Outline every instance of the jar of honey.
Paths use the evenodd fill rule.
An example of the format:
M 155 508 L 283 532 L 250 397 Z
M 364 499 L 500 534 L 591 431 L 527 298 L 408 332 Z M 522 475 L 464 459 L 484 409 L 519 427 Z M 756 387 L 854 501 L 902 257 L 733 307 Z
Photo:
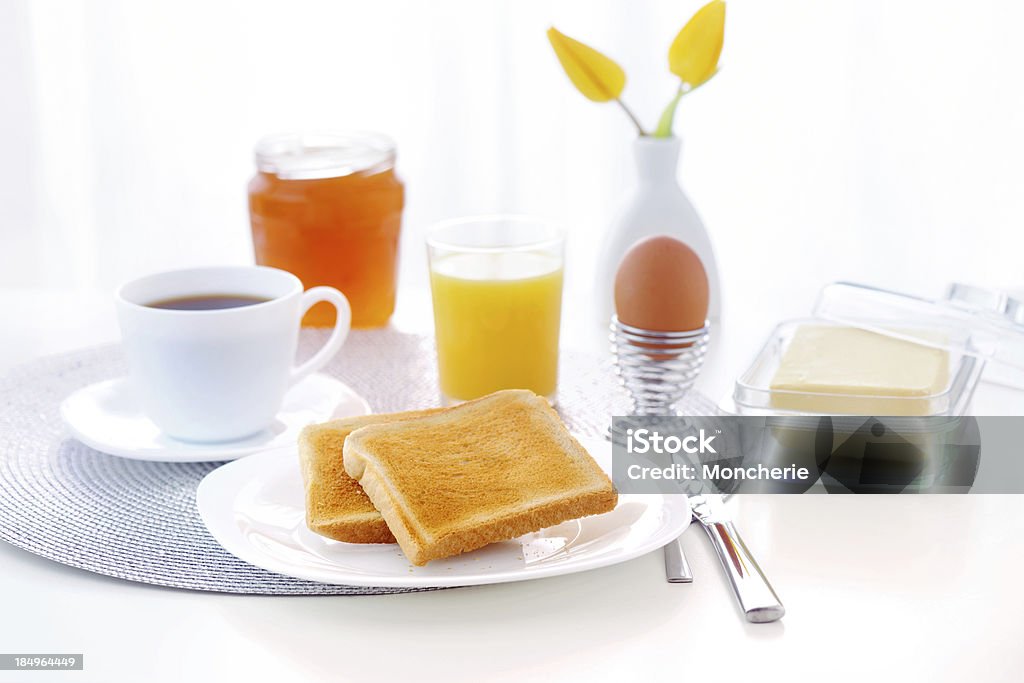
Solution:
M 354 134 L 292 134 L 269 136 L 255 146 L 257 172 L 248 185 L 249 204 L 256 263 L 291 271 L 307 286 L 329 285 L 343 291 L 352 306 L 352 327 L 377 327 L 386 325 L 394 309 L 401 216 L 404 202 L 404 186 L 394 172 L 395 146 L 391 140 L 379 134 L 362 133 Z M 319 303 L 304 317 L 303 324 L 310 326 L 333 326 L 334 308 Z

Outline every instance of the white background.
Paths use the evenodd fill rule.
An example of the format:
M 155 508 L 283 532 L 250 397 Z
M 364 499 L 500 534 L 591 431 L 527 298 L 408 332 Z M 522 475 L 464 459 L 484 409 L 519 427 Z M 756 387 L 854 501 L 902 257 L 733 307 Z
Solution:
M 533 212 L 562 221 L 570 230 L 569 289 L 587 291 L 599 236 L 631 183 L 630 125 L 614 105 L 595 105 L 578 94 L 561 72 L 543 33 L 552 24 L 616 57 L 630 75 L 625 98 L 650 127 L 675 86 L 664 57 L 674 33 L 700 4 L 697 0 L 638 1 L 481 2 L 472 0 L 347 2 L 51 1 L 8 0 L 0 6 L 0 126 L 5 142 L 0 174 L 0 287 L 95 289 L 105 293 L 118 282 L 144 272 L 192 264 L 248 262 L 252 259 L 245 196 L 253 142 L 266 132 L 305 128 L 371 128 L 398 140 L 401 173 L 408 186 L 402 283 L 424 285 L 422 232 L 432 221 L 468 213 L 499 211 Z M 1007 1 L 730 1 L 721 75 L 681 104 L 677 127 L 685 142 L 680 178 L 708 225 L 718 250 L 727 305 L 738 316 L 770 310 L 771 320 L 805 313 L 821 283 L 848 278 L 933 295 L 952 279 L 1016 288 L 1024 283 L 1020 257 L 1024 249 L 1024 97 L 1018 70 L 1024 59 L 1024 6 Z
M 571 89 L 543 35 L 550 23 L 616 57 L 630 74 L 625 97 L 651 126 L 674 85 L 665 68 L 666 46 L 700 1 L 416 2 L 173 2 L 0 0 L 0 370 L 37 355 L 117 338 L 108 292 L 119 281 L 151 270 L 203 263 L 245 263 L 251 260 L 245 197 L 252 143 L 265 132 L 299 128 L 373 128 L 396 137 L 407 190 L 403 274 L 406 312 L 424 295 L 423 229 L 435 220 L 472 212 L 529 211 L 561 220 L 571 229 L 569 287 L 586 292 L 598 239 L 630 182 L 630 125 L 614 107 L 591 104 Z M 745 497 L 730 503 L 748 543 L 789 608 L 784 621 L 758 627 L 743 623 L 710 546 L 694 527 L 683 538 L 697 580 L 690 587 L 665 584 L 659 552 L 607 569 L 543 581 L 405 596 L 302 598 L 222 596 L 154 588 L 78 572 L 0 543 L 0 603 L 16 618 L 0 618 L 0 651 L 85 652 L 88 680 L 325 680 L 766 680 L 1018 680 L 1020 676 L 1024 498 L 1017 496 Z M 701 378 L 709 395 L 724 394 L 770 322 L 806 312 L 820 284 L 843 277 L 933 295 L 950 279 L 1017 288 L 1023 286 L 1024 166 L 1022 4 L 989 0 L 951 2 L 732 0 L 721 75 L 681 105 L 678 128 L 686 141 L 680 175 L 717 243 L 726 297 L 720 346 Z M 1023 412 L 1021 397 L 1006 398 L 986 384 L 975 401 L 978 412 Z M 11 680 L 82 681 L 82 672 L 28 674 Z M 567 309 L 566 322 L 585 318 Z

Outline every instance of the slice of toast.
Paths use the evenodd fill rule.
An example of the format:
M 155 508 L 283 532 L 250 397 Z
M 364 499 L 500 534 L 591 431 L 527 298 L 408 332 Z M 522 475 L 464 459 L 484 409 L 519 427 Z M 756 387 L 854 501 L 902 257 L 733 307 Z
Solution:
M 351 433 L 344 443 L 344 469 L 358 482 L 383 517 L 408 559 L 415 565 L 469 551 L 578 517 L 610 511 L 617 504 L 617 494 L 607 475 L 572 436 L 546 401 L 529 391 L 506 390 L 420 418 L 363 427 Z
M 432 409 L 401 413 L 370 415 L 339 419 L 306 427 L 298 438 L 299 455 L 306 496 L 306 522 L 311 531 L 331 539 L 352 543 L 394 543 L 395 539 L 384 520 L 356 481 L 345 472 L 342 457 L 343 442 L 352 431 L 371 424 L 384 423 L 432 414 L 441 409 Z

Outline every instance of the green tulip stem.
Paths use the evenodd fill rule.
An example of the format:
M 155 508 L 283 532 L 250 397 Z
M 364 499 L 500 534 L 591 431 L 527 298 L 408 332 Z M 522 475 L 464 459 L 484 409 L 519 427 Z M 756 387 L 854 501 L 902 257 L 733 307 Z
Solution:
M 677 106 L 685 91 L 681 82 L 675 94 L 663 111 L 660 118 L 654 133 L 654 137 L 661 138 L 668 138 L 673 136 L 673 125 Z
M 620 98 L 616 98 L 615 100 L 630 119 L 636 128 L 640 136 L 646 136 L 647 134 L 637 117 L 633 113 Z
M 704 81 L 695 86 L 680 82 L 676 92 L 672 99 L 665 108 L 659 120 L 658 126 L 653 134 L 654 137 L 663 138 L 673 137 L 673 127 L 677 106 L 681 98 L 685 95 L 690 94 L 710 81 L 718 72 L 717 68 L 716 71 Z

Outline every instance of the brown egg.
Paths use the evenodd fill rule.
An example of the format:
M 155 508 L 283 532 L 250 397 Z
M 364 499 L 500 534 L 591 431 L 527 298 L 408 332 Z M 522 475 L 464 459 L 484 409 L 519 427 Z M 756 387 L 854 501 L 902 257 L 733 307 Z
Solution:
M 655 236 L 637 241 L 627 252 L 620 263 L 616 276 L 614 288 L 615 308 L 620 321 L 628 325 L 644 329 L 660 331 L 689 331 L 704 327 L 709 303 L 708 281 L 704 267 L 695 252 L 683 242 L 668 236 Z

